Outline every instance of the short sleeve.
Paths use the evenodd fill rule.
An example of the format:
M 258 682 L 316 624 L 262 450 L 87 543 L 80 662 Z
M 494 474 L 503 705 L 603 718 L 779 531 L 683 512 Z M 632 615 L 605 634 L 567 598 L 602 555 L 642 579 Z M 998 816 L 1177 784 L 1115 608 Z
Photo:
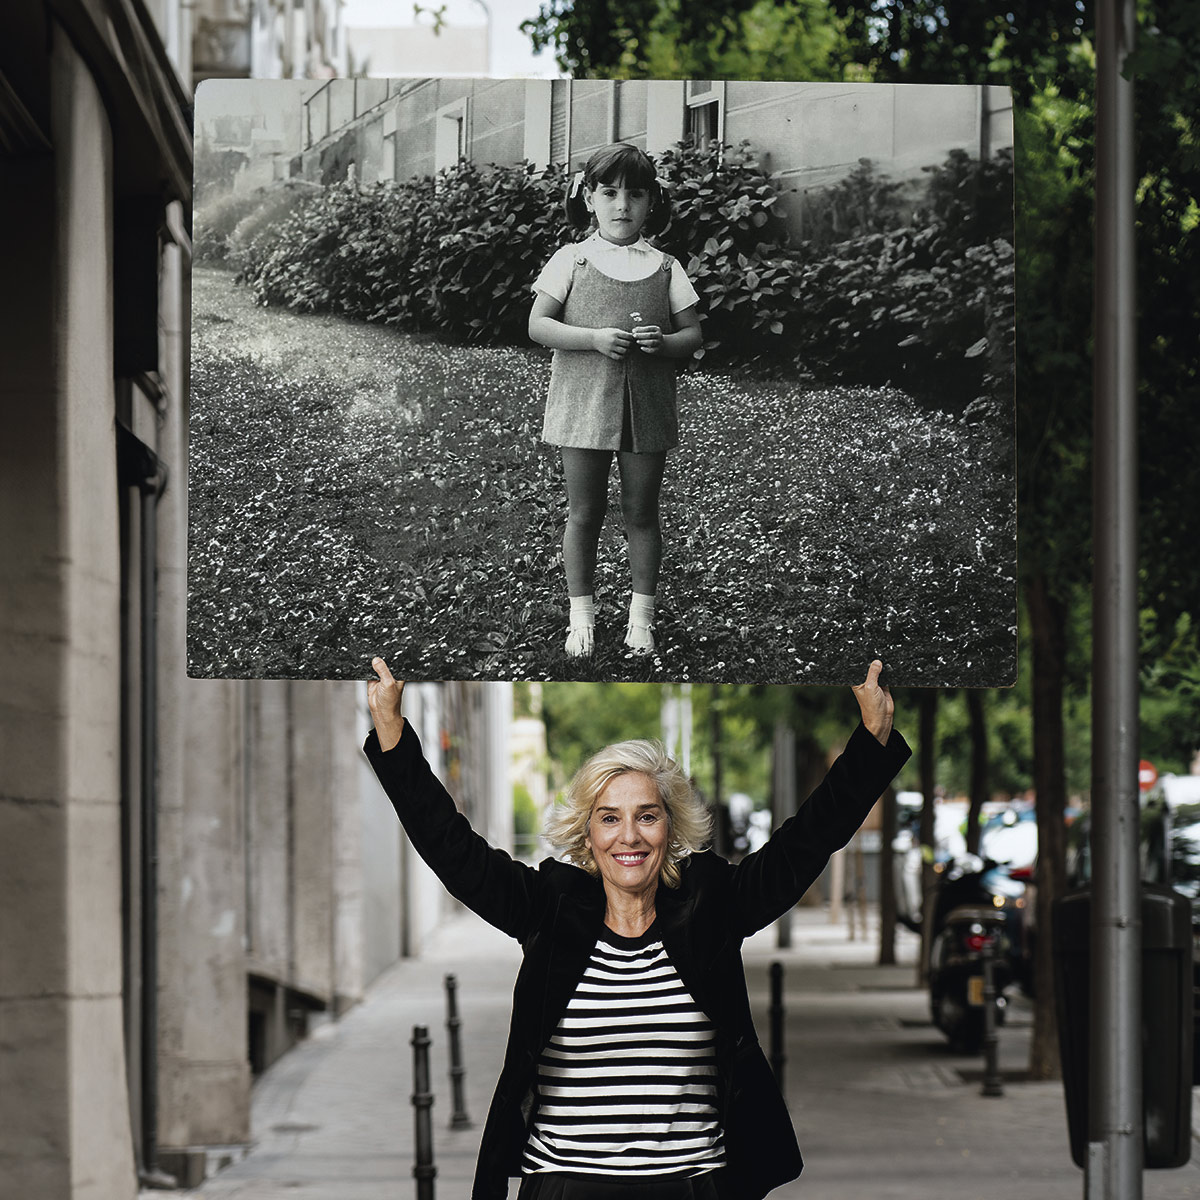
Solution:
M 669 284 L 669 306 L 672 313 L 677 313 L 699 303 L 699 296 L 678 259 L 672 258 L 671 265 L 671 274 Z
M 565 302 L 569 290 L 573 264 L 578 249 L 573 245 L 567 245 L 559 248 L 546 263 L 532 285 L 533 290 L 543 292 L 561 303 Z

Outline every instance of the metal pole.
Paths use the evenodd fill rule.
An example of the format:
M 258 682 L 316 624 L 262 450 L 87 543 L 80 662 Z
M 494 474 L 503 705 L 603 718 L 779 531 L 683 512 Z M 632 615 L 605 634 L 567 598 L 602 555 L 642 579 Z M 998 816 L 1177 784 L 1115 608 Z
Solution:
M 982 1096 L 995 1097 L 1003 1096 L 1002 1080 L 998 1067 L 997 1002 L 994 972 L 994 934 L 989 934 L 985 939 L 982 949 L 983 979 L 984 1023 L 983 1047 L 985 1059 L 984 1075 L 981 1090 Z
M 471 1122 L 465 1107 L 464 1094 L 465 1067 L 461 1063 L 461 1050 L 460 1029 L 462 1023 L 458 1013 L 456 989 L 457 985 L 456 976 L 451 973 L 444 976 L 447 1016 L 446 1025 L 449 1037 L 450 1076 L 451 1082 L 453 1110 L 450 1123 L 451 1128 L 470 1128 Z
M 143 1160 L 145 1173 L 152 1177 L 158 1169 L 158 933 L 157 892 L 158 888 L 157 777 L 157 603 L 156 590 L 158 494 L 152 486 L 143 486 L 141 497 L 142 538 L 141 585 L 141 702 L 142 868 L 143 975 L 142 982 L 142 1042 Z
M 769 1014 L 770 1036 L 770 1064 L 776 1081 L 782 1093 L 784 1086 L 784 1068 L 786 1060 L 784 1045 L 783 964 L 776 961 L 771 963 L 769 971 L 770 981 L 770 1003 Z
M 1093 518 L 1094 528 L 1093 627 L 1092 819 L 1091 1034 L 1089 1072 L 1089 1143 L 1086 1182 L 1086 1200 L 1139 1200 L 1142 1195 L 1142 1067 L 1140 971 L 1141 941 L 1138 857 L 1138 751 L 1136 517 L 1137 455 L 1135 334 L 1134 175 L 1134 116 L 1132 84 L 1119 77 L 1123 62 L 1134 41 L 1134 0 L 1101 0 L 1097 3 Z
M 413 1026 L 411 1043 L 413 1050 L 413 1093 L 411 1099 L 414 1110 L 415 1160 L 412 1173 L 417 1182 L 416 1191 L 417 1200 L 435 1200 L 434 1180 L 438 1171 L 434 1164 L 431 1111 L 434 1099 L 430 1089 L 429 1052 L 430 1040 L 427 1027 Z
M 776 722 L 774 733 L 773 754 L 772 802 L 772 827 L 777 830 L 796 809 L 796 752 L 794 731 L 781 719 Z M 790 909 L 779 917 L 776 923 L 777 948 L 784 949 L 792 946 L 792 910 Z

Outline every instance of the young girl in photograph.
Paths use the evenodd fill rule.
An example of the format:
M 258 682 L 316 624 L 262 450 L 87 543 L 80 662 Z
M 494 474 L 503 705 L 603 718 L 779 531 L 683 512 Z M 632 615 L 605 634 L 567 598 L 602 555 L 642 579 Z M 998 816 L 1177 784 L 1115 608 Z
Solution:
M 566 204 L 567 219 L 577 227 L 595 226 L 588 238 L 557 250 L 534 282 L 535 297 L 529 322 L 529 337 L 554 351 L 542 439 L 560 447 L 568 500 L 568 518 L 562 547 L 571 609 L 565 651 L 573 657 L 591 655 L 594 644 L 594 581 L 598 540 L 606 513 L 612 457 L 616 453 L 633 588 L 624 643 L 637 654 L 653 653 L 655 601 L 662 550 L 659 499 L 667 452 L 678 445 L 674 360 L 687 360 L 702 343 L 695 291 L 679 263 L 644 240 L 666 228 L 671 216 L 670 202 L 658 181 L 653 160 L 631 144 L 615 144 L 595 152 L 570 182 Z

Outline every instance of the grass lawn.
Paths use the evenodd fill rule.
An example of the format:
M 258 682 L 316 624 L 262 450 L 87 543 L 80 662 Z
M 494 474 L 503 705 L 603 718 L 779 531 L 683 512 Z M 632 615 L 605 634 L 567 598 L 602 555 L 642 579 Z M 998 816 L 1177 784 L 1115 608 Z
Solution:
M 199 676 L 367 678 L 371 654 L 383 653 L 399 678 L 547 679 L 841 683 L 860 680 L 869 657 L 880 655 L 896 684 L 999 685 L 1015 678 L 1015 547 L 1011 447 L 947 415 L 927 412 L 899 389 L 815 387 L 691 371 L 680 378 L 681 447 L 669 456 L 662 508 L 665 545 L 655 657 L 632 659 L 622 646 L 629 585 L 614 468 L 611 511 L 601 539 L 597 585 L 597 652 L 591 660 L 569 660 L 562 652 L 567 606 L 559 545 L 567 507 L 556 451 L 538 440 L 550 358 L 538 349 L 451 346 L 345 320 L 257 310 L 222 271 L 198 270 L 194 281 L 189 534 L 189 671 Z

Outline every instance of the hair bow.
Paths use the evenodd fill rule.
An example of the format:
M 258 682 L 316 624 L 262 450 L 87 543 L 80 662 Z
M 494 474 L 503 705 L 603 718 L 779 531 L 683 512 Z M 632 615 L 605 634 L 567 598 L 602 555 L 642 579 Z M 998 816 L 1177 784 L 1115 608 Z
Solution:
M 571 186 L 570 195 L 573 198 L 577 196 L 584 180 L 584 170 L 577 171 L 573 177 Z

